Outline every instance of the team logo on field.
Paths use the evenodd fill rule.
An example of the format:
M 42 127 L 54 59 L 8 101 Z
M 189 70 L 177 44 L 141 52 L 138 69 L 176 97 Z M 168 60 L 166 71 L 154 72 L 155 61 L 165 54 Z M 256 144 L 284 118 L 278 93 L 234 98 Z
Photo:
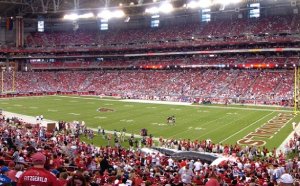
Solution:
M 241 139 L 236 142 L 241 145 L 259 146 L 263 146 L 266 144 L 266 140 L 269 139 L 273 138 L 285 125 L 295 117 L 296 116 L 291 113 L 280 113 L 274 117 L 270 120 L 268 121 L 260 127 L 256 129 L 252 132 L 245 136 Z
M 98 108 L 97 111 L 100 112 L 113 112 L 116 110 L 109 108 Z

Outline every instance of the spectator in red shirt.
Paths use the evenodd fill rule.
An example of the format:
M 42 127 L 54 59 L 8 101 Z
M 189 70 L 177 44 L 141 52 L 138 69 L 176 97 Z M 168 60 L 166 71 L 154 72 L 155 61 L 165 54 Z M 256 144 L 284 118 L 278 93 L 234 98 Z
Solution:
M 32 159 L 33 167 L 26 170 L 20 177 L 18 181 L 18 186 L 29 186 L 33 185 L 44 186 L 60 186 L 60 183 L 58 182 L 56 177 L 44 168 L 44 165 L 46 161 L 46 156 L 39 152 L 32 155 Z
M 11 182 L 16 182 L 16 180 L 17 180 L 15 176 L 17 172 L 14 168 L 15 167 L 15 163 L 12 161 L 10 161 L 8 165 L 9 169 L 8 173 L 7 171 L 7 176 L 13 181 Z
M 207 182 L 206 182 L 205 186 L 220 186 L 220 184 L 216 177 L 215 173 L 213 172 L 211 175 L 211 176 Z

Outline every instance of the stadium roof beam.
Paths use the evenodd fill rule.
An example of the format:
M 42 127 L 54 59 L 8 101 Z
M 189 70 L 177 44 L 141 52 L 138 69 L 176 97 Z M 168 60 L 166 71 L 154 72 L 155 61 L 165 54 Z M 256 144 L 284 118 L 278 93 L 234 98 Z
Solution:
M 74 8 L 76 11 L 79 7 L 79 4 L 80 0 L 74 0 Z
M 33 14 L 43 14 L 51 12 L 52 13 L 56 13 L 59 11 L 62 4 L 63 0 L 31 0 L 29 5 L 28 3 L 27 5 L 29 6 L 24 6 L 21 8 L 21 12 L 25 13 L 24 14 L 28 13 Z
M 0 4 L 10 4 L 25 5 L 29 5 L 29 3 L 27 1 L 23 0 L 0 0 Z
M 53 2 L 53 11 L 56 12 L 58 11 L 62 2 L 62 0 L 52 0 Z
M 110 4 L 110 0 L 105 0 L 105 7 L 108 7 Z
M 47 1 L 41 0 L 42 11 L 46 13 L 48 10 L 49 4 L 51 0 L 45 0 Z

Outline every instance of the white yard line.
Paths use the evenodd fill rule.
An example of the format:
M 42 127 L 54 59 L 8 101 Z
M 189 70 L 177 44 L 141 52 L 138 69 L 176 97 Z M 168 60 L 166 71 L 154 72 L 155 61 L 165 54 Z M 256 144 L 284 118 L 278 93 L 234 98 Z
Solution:
M 96 116 L 93 118 L 100 119 L 106 119 L 108 117 L 102 116 Z
M 262 120 L 270 115 L 274 113 L 275 112 L 272 112 L 268 114 L 256 121 L 252 123 L 246 127 L 245 127 L 237 132 L 233 134 L 221 141 L 218 143 L 222 143 L 227 140 L 240 133 L 253 125 Z
M 59 110 L 49 109 L 47 110 L 50 112 L 57 112 Z
M 71 115 L 74 115 L 77 116 L 81 114 L 77 113 L 68 113 Z

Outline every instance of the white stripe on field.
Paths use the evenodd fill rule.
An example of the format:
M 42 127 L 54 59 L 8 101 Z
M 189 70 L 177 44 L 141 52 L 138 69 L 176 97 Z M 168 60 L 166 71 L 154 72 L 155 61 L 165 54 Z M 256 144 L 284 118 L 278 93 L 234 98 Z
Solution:
M 79 115 L 81 114 L 75 113 L 68 113 L 71 115 Z
M 100 119 L 106 119 L 108 117 L 101 116 L 97 116 L 93 118 Z
M 50 112 L 57 112 L 59 110 L 49 109 L 47 110 Z

